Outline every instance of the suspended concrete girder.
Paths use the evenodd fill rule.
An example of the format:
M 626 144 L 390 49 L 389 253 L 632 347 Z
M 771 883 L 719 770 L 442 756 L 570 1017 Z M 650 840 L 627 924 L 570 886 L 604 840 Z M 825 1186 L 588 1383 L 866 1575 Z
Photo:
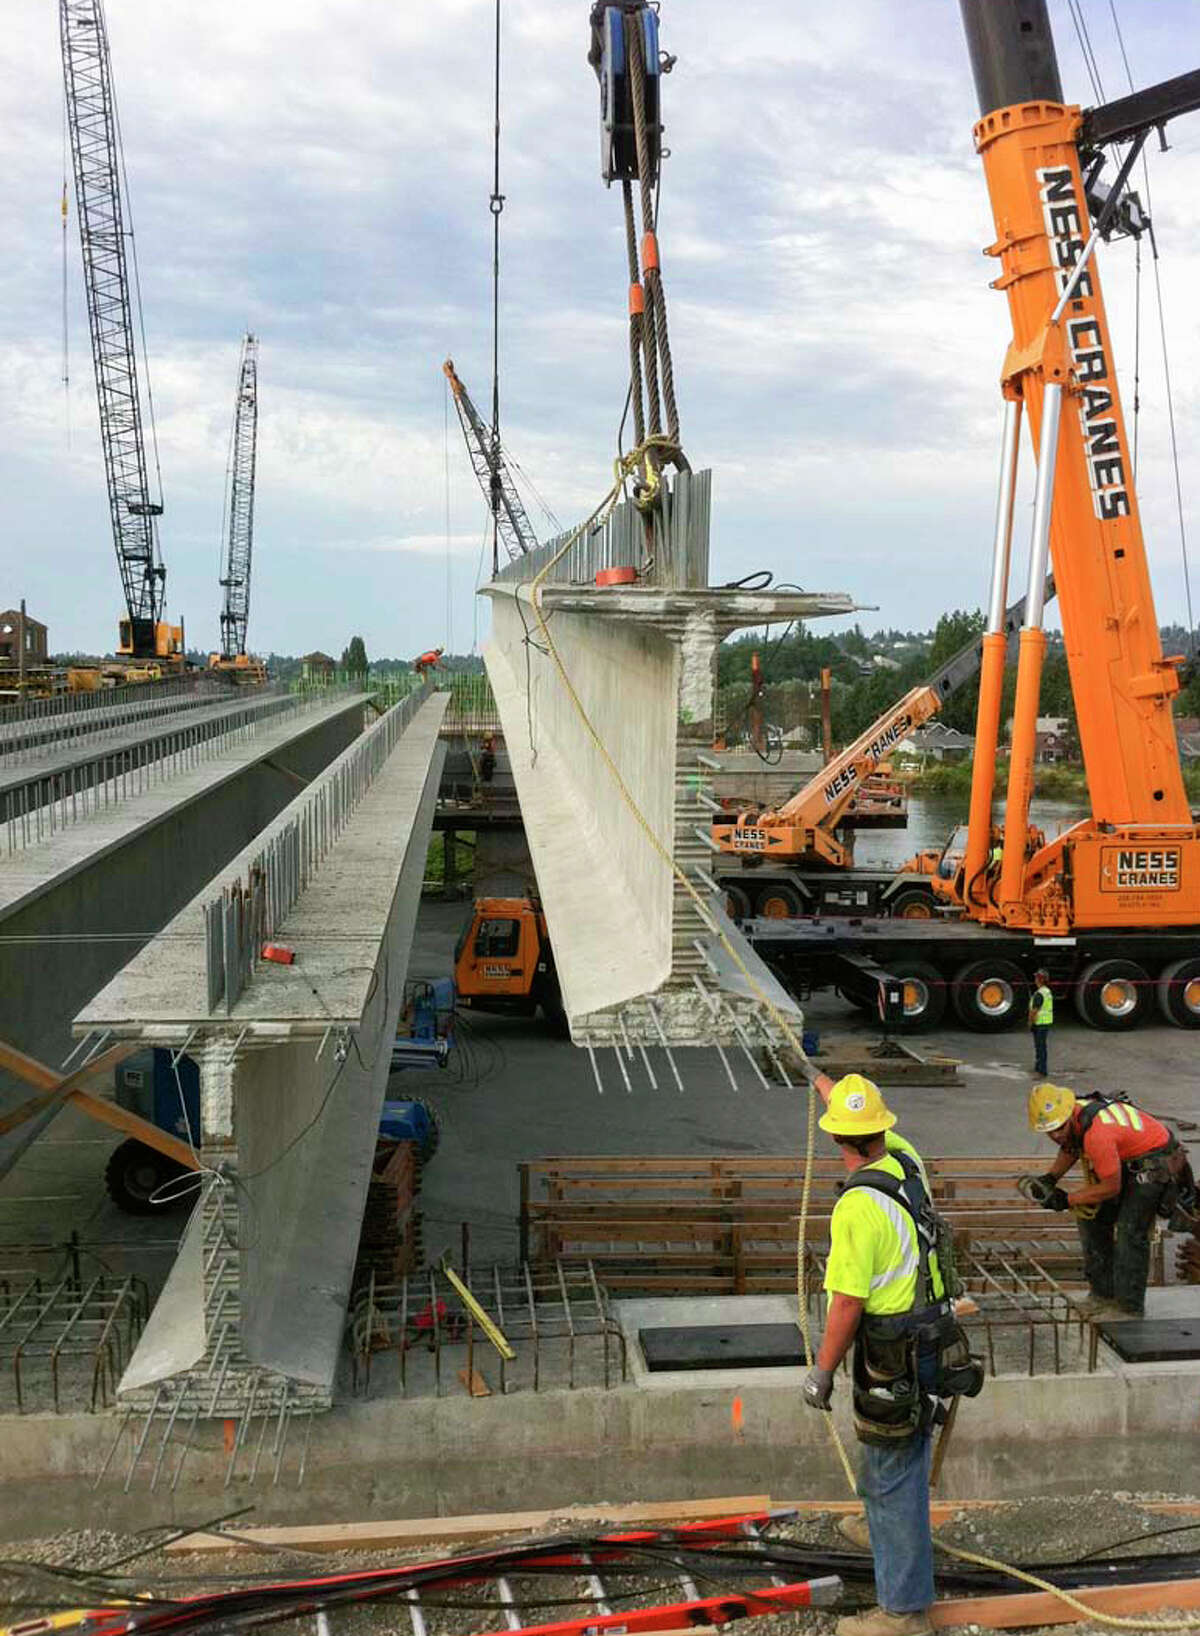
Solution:
M 759 988 L 783 1002 L 777 985 L 722 913 L 710 874 L 711 774 L 720 764 L 713 752 L 717 649 L 725 636 L 743 627 L 854 611 L 848 595 L 707 586 L 707 472 L 679 476 L 656 527 L 653 564 L 636 584 L 596 586 L 595 570 L 640 560 L 642 521 L 632 507 L 619 507 L 605 528 L 574 544 L 540 587 L 541 609 L 566 682 L 536 620 L 533 581 L 561 547 L 554 541 L 483 588 L 492 602 L 492 637 L 484 655 L 503 725 L 573 1038 L 581 1044 L 609 1043 L 627 1033 L 638 1044 L 702 1044 L 732 1039 L 735 1018 L 758 1004 L 739 975 L 737 994 L 729 990 L 730 964 L 713 953 L 732 944 Z M 677 869 L 707 902 L 699 906 L 676 874 Z M 709 986 L 725 995 L 719 1008 L 700 991 Z

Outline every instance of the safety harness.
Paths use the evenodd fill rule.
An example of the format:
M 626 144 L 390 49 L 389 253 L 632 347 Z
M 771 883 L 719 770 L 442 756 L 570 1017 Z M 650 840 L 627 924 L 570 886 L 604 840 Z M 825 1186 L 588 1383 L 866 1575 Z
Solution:
M 939 1399 L 978 1395 L 984 1380 L 982 1360 L 971 1354 L 967 1336 L 954 1315 L 952 1300 L 961 1290 L 954 1262 L 953 1237 L 948 1224 L 934 1209 L 918 1165 L 904 1152 L 890 1152 L 903 1171 L 903 1179 L 871 1167 L 860 1167 L 844 1182 L 843 1192 L 865 1187 L 889 1197 L 902 1207 L 913 1221 L 918 1258 L 914 1303 L 906 1313 L 864 1316 L 856 1336 L 852 1366 L 856 1434 L 863 1443 L 890 1446 L 924 1431 L 944 1414 Z M 931 1263 L 936 1254 L 944 1292 L 940 1297 L 935 1292 Z
M 1173 1133 L 1168 1132 L 1168 1143 L 1135 1158 L 1122 1161 L 1122 1172 L 1127 1172 L 1137 1186 L 1162 1185 L 1163 1193 L 1157 1205 L 1157 1214 L 1167 1220 L 1172 1230 L 1190 1231 L 1196 1226 L 1198 1200 L 1195 1180 L 1187 1154 Z M 1137 1108 L 1126 1098 L 1095 1092 L 1080 1101 L 1072 1135 L 1071 1151 L 1083 1159 L 1088 1179 L 1095 1180 L 1084 1153 L 1084 1141 L 1089 1130 L 1104 1111 L 1119 1106 Z

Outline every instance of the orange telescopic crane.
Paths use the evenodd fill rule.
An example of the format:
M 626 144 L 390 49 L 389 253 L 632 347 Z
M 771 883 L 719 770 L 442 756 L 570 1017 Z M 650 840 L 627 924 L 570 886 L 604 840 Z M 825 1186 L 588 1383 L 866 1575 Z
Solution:
M 796 992 L 832 984 L 858 1004 L 872 1001 L 872 973 L 882 969 L 902 987 L 904 1028 L 935 1027 L 950 1006 L 968 1027 L 991 1032 L 1020 1024 L 1037 970 L 1047 968 L 1053 989 L 1089 1027 L 1131 1029 L 1154 1009 L 1169 1023 L 1200 1031 L 1200 828 L 1185 791 L 1172 716 L 1183 659 L 1162 650 L 1096 257 L 1099 240 L 1143 232 L 1149 225 L 1127 181 L 1149 132 L 1200 106 L 1200 69 L 1087 111 L 1064 102 L 1045 0 L 960 0 L 982 114 L 974 129 L 995 219 L 996 288 L 1006 296 L 1013 335 L 1001 374 L 1004 416 L 987 628 L 983 642 L 971 800 L 965 844 L 949 843 L 926 885 L 941 912 L 932 921 L 828 919 L 751 920 L 746 931 L 757 951 Z M 1047 575 L 1051 563 L 1089 792 L 1090 815 L 1050 840 L 1030 824 Z M 1002 825 L 994 813 L 1018 451 L 1022 421 L 1027 418 L 1037 467 L 1024 615 L 1019 637 L 1010 765 Z M 1111 145 L 1117 172 L 1109 187 L 1099 180 Z
M 974 920 L 1058 937 L 1089 928 L 1200 926 L 1200 834 L 1185 792 L 1171 709 L 1183 658 L 1162 651 L 1095 252 L 1098 241 L 1116 231 L 1139 232 L 1146 222 L 1125 183 L 1149 130 L 1200 105 L 1200 73 L 1193 73 L 1086 113 L 1063 102 L 1044 0 L 961 0 L 982 114 L 973 134 L 984 165 L 997 236 L 987 252 L 1000 262 L 995 286 L 1007 296 L 1013 337 L 1001 372 L 1005 411 L 988 633 L 985 637 L 968 837 L 964 860 L 942 894 Z M 1053 566 L 1092 813 L 1055 840 L 1043 843 L 1029 826 L 1040 678 L 1045 647 L 1042 589 L 1049 559 Z M 1007 595 L 1020 425 L 1026 415 L 1038 464 L 1024 625 L 1021 630 L 1000 877 L 990 879 L 986 863 L 996 835 L 991 816 L 1006 642 L 995 623 Z M 1096 186 L 1102 143 L 1128 141 L 1115 183 L 1104 193 Z

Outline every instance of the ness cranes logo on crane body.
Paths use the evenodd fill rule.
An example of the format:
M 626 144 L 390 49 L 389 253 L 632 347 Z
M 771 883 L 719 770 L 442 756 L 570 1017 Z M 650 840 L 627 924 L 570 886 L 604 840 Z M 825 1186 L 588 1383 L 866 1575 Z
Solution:
M 1130 514 L 1131 506 L 1118 426 L 1111 412 L 1115 402 L 1110 382 L 1110 363 L 1099 312 L 1094 311 L 1069 319 L 1066 326 L 1068 348 L 1080 387 L 1079 414 L 1087 452 L 1087 465 L 1095 515 L 1106 522 Z M 1061 287 L 1065 289 L 1085 246 L 1083 204 L 1077 197 L 1072 170 L 1065 166 L 1041 168 L 1036 172 L 1046 228 Z M 1077 306 L 1094 301 L 1095 289 L 1090 267 L 1083 268 L 1072 298 Z

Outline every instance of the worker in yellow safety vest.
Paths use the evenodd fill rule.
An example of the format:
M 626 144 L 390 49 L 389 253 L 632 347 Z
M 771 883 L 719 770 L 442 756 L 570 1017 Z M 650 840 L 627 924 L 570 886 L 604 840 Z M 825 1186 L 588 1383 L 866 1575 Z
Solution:
M 872 1081 L 852 1073 L 835 1083 L 823 1075 L 815 1084 L 828 1105 L 819 1123 L 838 1145 L 848 1175 L 831 1216 L 831 1246 L 824 1279 L 829 1302 L 825 1331 L 802 1392 L 809 1407 L 830 1410 L 835 1370 L 853 1345 L 853 1395 L 856 1433 L 863 1446 L 858 1488 L 865 1505 L 867 1531 L 859 1518 L 847 1519 L 842 1532 L 873 1552 L 878 1608 L 839 1620 L 836 1636 L 922 1636 L 931 1629 L 928 1613 L 934 1597 L 929 1501 L 932 1428 L 940 1413 L 939 1398 L 978 1393 L 983 1375 L 952 1312 L 951 1242 L 932 1207 L 924 1165 L 916 1149 L 893 1130 L 897 1121 Z
M 1033 1072 L 1041 1080 L 1048 1076 L 1048 1043 L 1050 1031 L 1053 1024 L 1054 1006 L 1053 994 L 1049 984 L 1049 973 L 1042 967 L 1034 973 L 1035 988 L 1030 998 L 1028 1018 L 1033 1042 L 1035 1058 Z

